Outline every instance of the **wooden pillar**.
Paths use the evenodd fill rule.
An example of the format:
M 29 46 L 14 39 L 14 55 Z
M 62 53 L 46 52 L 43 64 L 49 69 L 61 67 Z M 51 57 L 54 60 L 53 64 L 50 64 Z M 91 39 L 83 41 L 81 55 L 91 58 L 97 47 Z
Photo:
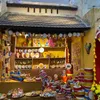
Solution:
M 72 43 L 71 38 L 68 38 L 67 43 L 68 41 L 68 45 L 69 53 L 69 63 L 71 63 L 71 41 Z
M 11 36 L 11 50 L 12 54 L 10 58 L 10 69 L 13 70 L 14 70 L 15 66 L 15 37 L 13 36 Z

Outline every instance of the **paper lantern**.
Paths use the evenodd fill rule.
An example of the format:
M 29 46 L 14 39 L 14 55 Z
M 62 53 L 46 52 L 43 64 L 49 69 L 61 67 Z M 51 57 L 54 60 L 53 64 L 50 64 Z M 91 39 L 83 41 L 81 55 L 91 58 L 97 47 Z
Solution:
M 76 34 L 74 31 L 73 36 L 77 36 L 77 32 Z
M 20 35 L 19 34 L 18 30 L 16 33 L 16 36 Z
M 64 36 L 63 35 L 61 32 L 59 35 L 60 38 Z
M 47 38 L 47 34 L 45 32 L 43 35 L 43 38 Z
M 12 32 L 14 31 L 10 30 L 8 31 L 9 35 L 12 35 L 14 33 Z
M 68 33 L 68 36 L 71 37 L 72 37 L 72 33 Z
M 67 34 L 64 34 L 64 38 L 66 38 Z
M 80 35 L 80 33 L 77 33 L 78 38 Z

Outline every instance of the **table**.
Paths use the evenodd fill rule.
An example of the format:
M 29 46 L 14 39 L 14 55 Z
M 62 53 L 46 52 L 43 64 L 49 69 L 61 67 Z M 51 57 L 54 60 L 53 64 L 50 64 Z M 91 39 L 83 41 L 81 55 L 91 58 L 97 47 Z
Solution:
M 13 89 L 22 88 L 24 92 L 29 92 L 35 90 L 33 91 L 37 90 L 41 90 L 42 86 L 42 82 L 0 82 L 0 93 L 8 93 L 9 90 Z
M 36 97 L 28 97 L 24 96 L 24 97 L 17 99 L 11 99 L 11 97 L 6 98 L 5 100 L 56 100 L 56 98 L 42 98 L 38 96 Z

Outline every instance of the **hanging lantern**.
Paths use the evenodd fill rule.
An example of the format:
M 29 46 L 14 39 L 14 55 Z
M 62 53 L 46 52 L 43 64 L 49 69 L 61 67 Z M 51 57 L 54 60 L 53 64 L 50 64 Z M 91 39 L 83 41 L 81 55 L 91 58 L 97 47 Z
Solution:
M 65 32 L 64 37 L 65 39 L 67 35 L 67 34 Z
M 73 36 L 77 36 L 77 32 L 76 34 L 74 31 Z
M 35 35 L 35 33 L 33 33 L 33 38 Z
M 43 38 L 47 38 L 47 34 L 45 32 L 43 35 Z
M 9 35 L 12 35 L 14 33 L 12 32 L 14 31 L 10 30 L 8 31 Z
M 22 35 L 25 35 L 25 32 L 22 32 Z
M 77 33 L 78 38 L 80 35 L 80 33 Z
M 68 37 L 72 37 L 72 33 L 68 33 Z
M 5 34 L 8 34 L 8 30 L 5 30 Z
M 49 39 L 50 35 L 51 37 L 50 33 L 47 35 Z
M 61 34 L 60 32 L 59 37 L 62 38 L 63 36 L 62 32 Z
M 84 37 L 84 33 L 80 33 L 82 37 L 83 35 Z
M 16 33 L 16 36 L 20 35 L 19 34 L 18 30 Z

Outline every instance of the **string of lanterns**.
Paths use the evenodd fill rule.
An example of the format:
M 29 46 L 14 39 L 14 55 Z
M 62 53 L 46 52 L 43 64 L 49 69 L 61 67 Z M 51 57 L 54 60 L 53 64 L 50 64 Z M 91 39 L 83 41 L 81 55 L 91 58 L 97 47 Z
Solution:
M 95 84 L 97 79 L 96 78 L 96 66 L 95 59 L 97 58 L 95 50 L 96 46 L 96 40 L 94 40 L 94 46 L 93 44 L 94 50 L 93 48 L 94 59 L 93 64 L 94 62 L 94 69 L 93 67 L 94 75 L 94 80 L 93 84 Z
M 22 32 L 17 32 L 19 31 L 16 32 L 12 32 L 14 31 L 10 30 L 7 32 L 6 30 L 6 33 L 10 34 L 8 35 L 12 35 L 16 36 L 14 35 L 18 36 L 25 35 L 25 37 L 32 37 L 30 36 L 39 37 L 43 38 L 41 37 L 46 38 L 51 36 L 55 38 L 58 37 L 62 38 L 62 37 L 66 38 L 64 37 L 70 37 L 74 36 L 79 37 L 80 36 L 84 36 L 84 33 L 75 32 L 71 33 L 72 32 L 67 33 L 63 33 L 55 34 L 57 33 L 53 34 L 47 33 L 49 34 L 45 33 L 41 34 L 40 33 L 36 34 L 37 33 L 32 33 L 28 32 L 30 33 Z

